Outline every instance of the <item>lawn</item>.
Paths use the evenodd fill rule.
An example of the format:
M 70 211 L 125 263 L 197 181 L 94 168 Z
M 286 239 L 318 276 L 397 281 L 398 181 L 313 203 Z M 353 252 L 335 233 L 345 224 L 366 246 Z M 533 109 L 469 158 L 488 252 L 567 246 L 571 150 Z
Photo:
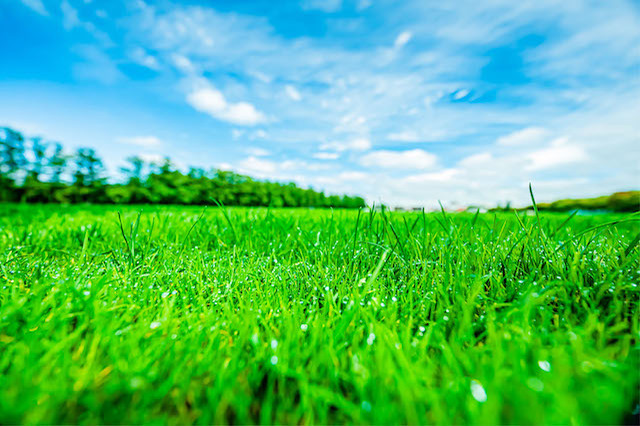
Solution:
M 156 206 L 70 206 L 2 204 L 0 210 L 0 423 L 302 423 L 455 424 L 532 423 L 613 424 L 637 419 L 640 379 L 639 311 L 640 252 L 638 215 L 498 214 L 393 213 L 376 211 Z

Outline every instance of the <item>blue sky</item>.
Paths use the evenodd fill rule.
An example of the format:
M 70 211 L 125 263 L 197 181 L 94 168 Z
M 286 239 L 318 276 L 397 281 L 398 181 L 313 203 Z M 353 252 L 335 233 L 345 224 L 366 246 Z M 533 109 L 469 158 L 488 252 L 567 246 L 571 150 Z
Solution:
M 321 0 L 285 1 L 196 1 L 0 0 L 0 97 L 0 124 L 64 143 L 67 147 L 90 146 L 97 149 L 114 177 L 125 157 L 138 154 L 151 161 L 169 155 L 180 168 L 196 167 L 232 169 L 259 178 L 292 182 L 333 193 L 361 194 L 371 201 L 407 206 L 435 206 L 440 199 L 450 207 L 466 204 L 527 203 L 529 181 L 542 201 L 571 196 L 593 196 L 640 187 L 640 3 L 633 1 L 429 1 Z

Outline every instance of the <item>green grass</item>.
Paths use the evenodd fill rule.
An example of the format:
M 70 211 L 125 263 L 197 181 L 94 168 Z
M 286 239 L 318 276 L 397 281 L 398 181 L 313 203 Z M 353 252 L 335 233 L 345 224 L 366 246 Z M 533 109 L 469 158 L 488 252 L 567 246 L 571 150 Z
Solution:
M 232 208 L 0 205 L 0 423 L 436 423 L 440 424 L 493 423 L 618 423 L 629 419 L 638 401 L 640 361 L 639 332 L 639 216 L 542 214 L 540 218 L 519 214 L 437 214 Z

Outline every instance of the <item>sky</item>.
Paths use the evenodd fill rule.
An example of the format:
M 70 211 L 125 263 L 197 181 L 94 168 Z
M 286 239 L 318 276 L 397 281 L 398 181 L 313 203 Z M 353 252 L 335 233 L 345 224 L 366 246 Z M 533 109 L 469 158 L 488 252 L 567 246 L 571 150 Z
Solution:
M 136 154 L 152 162 L 168 155 L 182 171 L 192 167 L 229 169 L 261 179 L 289 182 L 334 194 L 363 195 L 367 201 L 398 206 L 444 206 L 528 204 L 530 181 L 538 200 L 595 196 L 640 188 L 640 1 L 561 1 L 302 0 L 212 1 L 0 0 L 0 124 L 74 148 L 85 146 L 96 148 L 114 179 L 125 158 Z

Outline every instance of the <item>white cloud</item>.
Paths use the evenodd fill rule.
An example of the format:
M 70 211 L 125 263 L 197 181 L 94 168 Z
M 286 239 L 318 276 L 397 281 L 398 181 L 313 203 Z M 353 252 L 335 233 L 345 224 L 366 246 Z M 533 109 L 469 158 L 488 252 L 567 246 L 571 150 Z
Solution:
M 300 101 L 302 98 L 300 94 L 296 88 L 291 85 L 286 85 L 285 87 L 285 91 L 288 97 L 295 101 Z
M 368 129 L 367 120 L 364 116 L 352 113 L 347 113 L 339 118 L 339 123 L 335 126 L 334 131 L 338 132 L 355 133 L 366 133 Z M 343 98 L 341 104 L 343 105 L 337 106 L 343 108 L 352 104 L 352 99 L 346 97 Z
M 153 148 L 158 147 L 162 145 L 162 141 L 158 137 L 154 136 L 135 136 L 133 137 L 122 137 L 117 139 L 118 142 L 148 148 Z
M 76 78 L 97 81 L 104 84 L 113 84 L 123 79 L 124 75 L 120 71 L 112 59 L 103 51 L 92 45 L 77 46 L 75 49 L 86 61 L 78 63 L 72 69 Z
M 164 162 L 166 158 L 166 157 L 162 156 L 164 155 L 153 153 L 143 153 L 136 155 L 139 157 L 144 161 L 148 163 L 159 164 L 165 163 Z
M 358 0 L 356 6 L 356 10 L 361 11 L 363 11 L 367 9 L 372 6 L 373 1 L 371 0 Z
M 462 99 L 466 97 L 470 94 L 470 91 L 467 89 L 459 89 L 461 90 L 457 90 L 453 95 L 454 100 L 458 100 Z
M 202 80 L 197 85 L 187 96 L 187 102 L 194 108 L 199 111 L 206 113 L 216 119 L 240 125 L 252 126 L 266 121 L 266 117 L 251 104 L 246 102 L 229 103 L 221 92 L 216 89 L 209 83 Z
M 172 54 L 171 57 L 173 64 L 181 71 L 186 74 L 194 73 L 195 68 L 192 62 L 186 57 L 182 55 L 178 54 Z
M 259 129 L 251 133 L 250 139 L 254 140 L 257 139 L 265 139 L 268 137 L 268 133 L 263 129 Z
M 546 129 L 539 127 L 528 127 L 521 130 L 516 131 L 505 136 L 501 137 L 497 140 L 497 145 L 513 146 L 538 145 L 544 142 L 549 137 L 549 133 Z
M 23 4 L 37 13 L 44 16 L 48 16 L 49 14 L 44 5 L 42 1 L 43 0 L 20 0 Z
M 80 24 L 80 19 L 79 21 L 77 10 L 71 6 L 67 0 L 63 0 L 60 6 L 63 16 L 63 27 L 67 30 L 72 29 Z
M 272 82 L 273 78 L 266 74 L 260 71 L 249 70 L 248 69 L 247 74 L 256 79 L 262 83 L 266 83 L 268 84 Z
M 314 158 L 322 160 L 334 160 L 339 158 L 340 154 L 336 152 L 318 152 L 313 154 L 313 158 Z
M 372 147 L 370 140 L 366 138 L 361 137 L 345 141 L 336 141 L 324 143 L 320 145 L 320 150 L 331 150 L 339 152 L 348 151 L 364 151 L 368 150 Z
M 410 41 L 412 37 L 412 33 L 408 31 L 404 31 L 397 36 L 393 45 L 397 48 L 401 47 L 405 45 Z
M 132 50 L 130 55 L 133 61 L 140 65 L 156 71 L 160 69 L 160 65 L 156 57 L 152 55 L 147 52 L 142 48 L 139 47 Z
M 271 152 L 265 149 L 258 147 L 248 147 L 246 151 L 250 156 L 255 157 L 262 157 L 271 155 Z
M 456 169 L 446 169 L 438 172 L 426 173 L 408 176 L 404 180 L 409 183 L 421 183 L 419 184 L 431 183 L 444 182 L 451 181 L 460 172 Z
M 570 144 L 566 138 L 558 138 L 551 142 L 549 147 L 531 153 L 527 156 L 530 161 L 529 170 L 537 170 L 546 169 L 562 165 L 573 163 L 580 163 L 588 160 L 588 155 L 582 147 Z
M 411 130 L 406 130 L 408 131 L 404 131 L 396 133 L 392 133 L 388 134 L 387 138 L 391 141 L 410 142 L 414 142 L 422 140 L 416 132 Z
M 372 152 L 362 157 L 361 164 L 370 167 L 379 167 L 383 168 L 404 170 L 409 169 L 426 169 L 434 167 L 438 161 L 436 156 L 421 149 L 412 149 L 414 150 L 400 151 L 381 150 Z
M 347 172 L 342 172 L 337 176 L 340 182 L 341 181 L 346 181 L 363 180 L 368 178 L 369 174 L 363 172 L 353 171 L 345 171 Z
M 319 10 L 327 13 L 331 13 L 336 12 L 340 10 L 342 6 L 342 0 L 303 0 L 301 4 L 302 8 L 306 10 Z
M 487 152 L 483 152 L 466 157 L 459 161 L 459 165 L 463 167 L 489 166 L 493 162 L 494 158 L 491 153 Z
M 247 173 L 252 174 L 259 177 L 272 176 L 278 171 L 277 163 L 272 161 L 256 157 L 257 156 L 251 156 L 239 162 L 239 168 L 242 173 Z
M 309 163 L 303 160 L 297 159 L 293 159 L 282 161 L 275 161 L 251 155 L 238 163 L 236 168 L 240 173 L 247 174 L 254 177 L 272 179 L 283 181 L 300 180 L 306 180 L 305 175 L 297 172 L 316 172 L 325 170 L 329 167 L 325 164 L 313 163 Z

